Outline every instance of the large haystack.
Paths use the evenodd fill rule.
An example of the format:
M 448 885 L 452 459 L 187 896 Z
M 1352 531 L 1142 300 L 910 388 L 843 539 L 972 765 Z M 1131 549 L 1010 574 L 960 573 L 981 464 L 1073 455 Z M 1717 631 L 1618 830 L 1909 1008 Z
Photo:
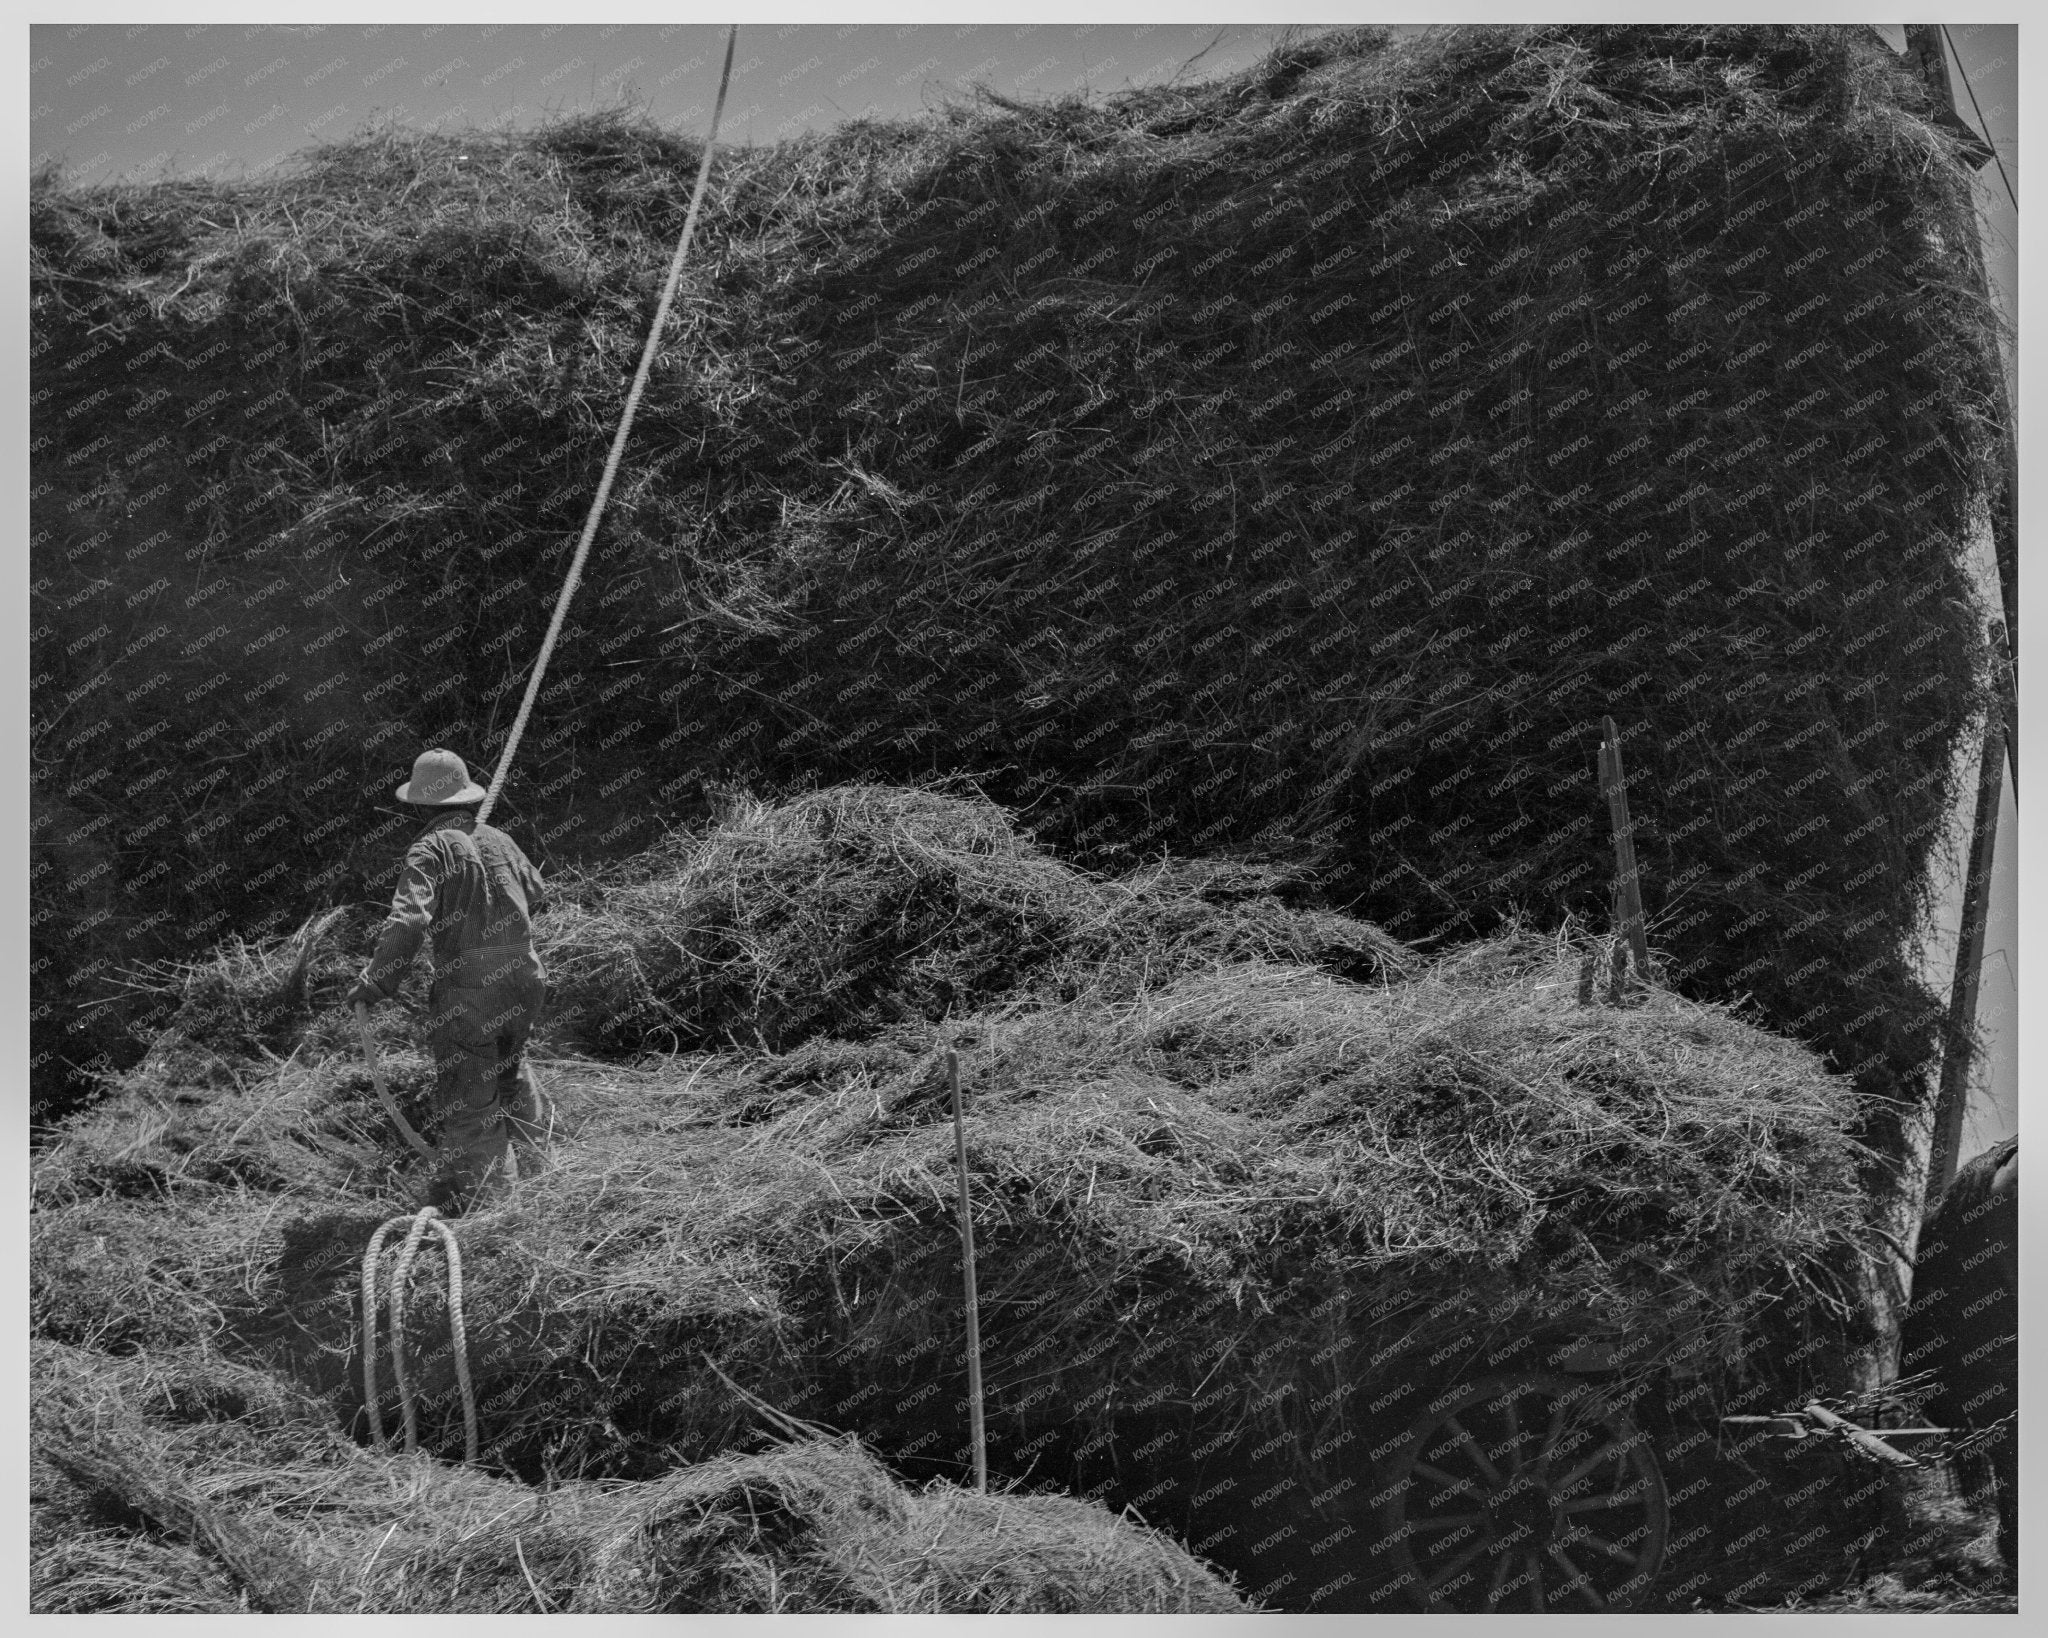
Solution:
M 593 962 L 661 938 L 646 905 L 722 901 L 732 926 L 761 927 L 799 879 L 821 948 L 855 948 L 884 848 L 819 853 L 817 815 L 838 813 L 850 834 L 980 835 L 978 894 L 872 977 L 874 992 L 928 1003 L 851 1039 L 613 1064 L 558 1058 L 544 1070 L 559 1122 L 553 1168 L 462 1226 L 471 1352 L 487 1465 L 516 1474 L 645 1479 L 716 1456 L 747 1429 L 750 1412 L 710 1365 L 789 1411 L 857 1434 L 905 1474 L 957 1478 L 967 1457 L 952 1132 L 941 1054 L 957 1051 L 966 1098 L 992 1460 L 997 1472 L 1133 1504 L 1282 1605 L 1302 1608 L 1314 1543 L 1360 1532 L 1361 1479 L 1406 1426 L 1423 1386 L 1552 1361 L 1589 1336 L 1625 1339 L 1618 1368 L 1649 1416 L 1674 1368 L 1698 1374 L 1690 1415 L 1839 1387 L 1844 1346 L 1859 1339 L 1841 1277 L 1864 1240 L 1849 1087 L 1798 1045 L 1663 990 L 1625 1008 L 1580 1005 L 1578 945 L 1517 929 L 1422 965 L 1411 954 L 1366 983 L 1215 937 L 1230 916 L 1184 880 L 1175 908 L 1157 870 L 1130 885 L 1053 870 L 975 801 L 865 789 L 743 812 L 686 846 L 596 882 L 566 917 Z M 214 1085 L 180 1084 L 171 1040 L 38 1158 L 33 1264 L 37 1333 L 74 1347 L 149 1357 L 200 1338 L 318 1398 L 338 1424 L 362 1429 L 356 1302 L 362 1247 L 412 1185 L 343 1028 L 336 975 L 311 979 L 312 1025 L 285 1061 L 211 1011 Z M 980 959 L 988 933 L 973 905 L 1024 903 L 1032 889 L 1072 903 L 1157 900 L 1134 929 L 1182 928 L 1134 984 L 1131 960 L 1080 960 L 1089 933 L 947 1015 L 956 991 L 911 983 Z M 431 1449 L 460 1451 L 462 1422 L 441 1299 L 424 1295 L 409 1311 Z M 396 1050 L 400 1091 L 415 1100 L 424 1065 Z M 592 929 L 611 893 L 630 895 L 623 925 Z M 1336 945 L 1352 960 L 1386 940 L 1360 927 Z M 1263 936 L 1281 939 L 1294 912 L 1269 904 Z M 719 958 L 692 955 L 714 1004 Z
M 1994 450 L 1988 317 L 1970 286 L 1965 178 L 1917 83 L 1861 29 L 1780 26 L 1453 28 L 1397 50 L 1371 31 L 1324 35 L 1216 82 L 1027 108 L 996 98 L 719 158 L 679 317 L 509 799 L 556 855 L 638 846 L 721 778 L 772 786 L 973 770 L 1060 847 L 1202 851 L 1233 843 L 1327 862 L 1331 899 L 1402 934 L 1481 934 L 1516 901 L 1547 926 L 1606 910 L 1591 746 L 1603 711 L 1624 729 L 1646 896 L 1690 994 L 1741 994 L 1889 1094 L 1919 1070 L 1931 1037 L 1907 945 L 1950 790 L 1950 756 L 1978 703 L 1979 628 L 1960 545 Z M 511 136 L 375 133 L 312 152 L 289 177 L 76 189 L 45 177 L 32 194 L 39 1085 L 94 1049 L 132 1061 L 118 1013 L 90 1014 L 108 965 L 378 887 L 398 835 L 366 814 L 418 746 L 444 739 L 489 757 L 595 480 L 698 154 L 692 140 L 613 118 Z

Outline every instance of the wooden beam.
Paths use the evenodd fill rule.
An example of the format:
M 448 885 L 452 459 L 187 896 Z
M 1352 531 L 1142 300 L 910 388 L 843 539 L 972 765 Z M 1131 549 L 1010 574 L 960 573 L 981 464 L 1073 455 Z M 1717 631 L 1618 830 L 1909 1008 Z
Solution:
M 1984 136 L 1963 120 L 1957 109 L 1939 25 L 1909 25 L 1904 25 L 1907 59 L 1917 68 L 1935 103 L 1935 122 L 1959 138 L 1973 168 L 1980 169 L 1994 158 L 1994 151 Z
M 2017 797 L 2017 754 L 2019 744 L 2017 666 L 2019 632 L 2017 546 L 2018 486 L 2014 425 L 2001 356 L 1994 341 L 1991 360 L 1995 407 L 2003 442 L 2003 470 L 1997 490 L 1989 497 L 1993 548 L 1999 574 L 2004 630 L 1995 640 L 2007 677 L 2004 691 L 2006 752 Z M 1967 134 L 1974 162 L 1979 168 L 1992 157 L 1992 150 L 1957 114 L 1941 25 L 1905 25 L 1906 55 L 1919 71 L 1937 105 L 1937 122 Z M 1989 308 L 1991 298 L 1980 233 L 1964 249 L 1969 258 L 1978 293 Z
M 1987 724 L 1982 753 L 1969 869 L 1965 881 L 1955 967 L 1929 1158 L 1925 1212 L 1932 1213 L 1956 1172 L 1974 1048 L 1974 1031 L 2004 766 L 2004 729 L 1995 708 Z
M 1803 1407 L 1804 1414 L 1825 1429 L 1837 1433 L 1867 1454 L 1888 1465 L 1900 1468 L 1916 1468 L 1921 1464 L 1914 1458 L 1894 1449 L 1876 1434 L 1844 1419 L 1819 1403 L 1810 1403 Z

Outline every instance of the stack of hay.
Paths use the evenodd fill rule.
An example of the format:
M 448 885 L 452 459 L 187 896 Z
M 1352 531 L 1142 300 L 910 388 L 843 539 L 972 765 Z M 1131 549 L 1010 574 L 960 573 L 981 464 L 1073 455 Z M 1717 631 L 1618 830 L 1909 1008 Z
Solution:
M 1968 536 L 1999 465 L 1994 317 L 1974 288 L 1970 180 L 1915 74 L 1863 28 L 1670 25 L 1446 28 L 1399 47 L 1372 29 L 1295 41 L 1233 76 L 1028 107 L 992 98 L 719 156 L 666 348 L 512 793 L 555 850 L 645 845 L 658 818 L 698 816 L 703 780 L 900 779 L 976 770 L 1068 847 L 1321 851 L 1341 903 L 1407 937 L 1481 934 L 1517 898 L 1547 923 L 1602 911 L 1604 838 L 1589 799 L 1601 715 L 1624 730 L 1650 913 L 1687 886 L 1684 988 L 1759 1003 L 1865 1075 L 1877 1115 L 1930 1058 L 1940 1015 L 1912 952 L 1929 861 L 1954 806 L 1956 751 L 1987 696 Z M 506 133 L 367 132 L 252 180 L 76 188 L 45 176 L 30 198 L 37 564 L 33 672 L 54 727 L 37 742 L 39 1096 L 90 1039 L 127 1051 L 91 964 L 177 950 L 188 918 L 305 914 L 305 882 L 353 896 L 387 863 L 383 836 L 336 855 L 334 791 L 392 785 L 411 747 L 449 741 L 490 756 L 601 466 L 699 159 L 692 139 L 616 115 Z M 230 698 L 269 724 L 247 782 L 200 764 Z M 195 519 L 207 523 L 204 585 L 177 568 Z M 620 770 L 599 797 L 571 771 L 598 758 Z M 157 635 L 201 618 L 220 638 L 180 646 Z
M 1230 902 L 1228 871 L 1163 868 L 1130 883 L 1089 877 L 1036 851 L 981 801 L 867 787 L 739 813 L 619 878 L 593 881 L 545 932 L 565 982 L 563 1033 L 621 1031 L 622 972 L 675 1015 L 784 1032 L 808 983 L 838 1029 L 774 1052 L 725 1050 L 622 1064 L 560 1058 L 546 1069 L 563 1123 L 552 1169 L 461 1226 L 486 1464 L 511 1473 L 646 1478 L 728 1449 L 749 1415 L 706 1361 L 785 1409 L 855 1432 L 907 1474 L 959 1474 L 966 1455 L 959 1260 L 945 1052 L 957 1052 L 965 1097 L 993 1469 L 1139 1502 L 1188 1536 L 1240 1499 L 1203 1493 L 1256 1455 L 1303 1495 L 1406 1422 L 1401 1386 L 1430 1354 L 1429 1381 L 1582 1329 L 1622 1330 L 1736 1383 L 1765 1320 L 1818 1338 L 1790 1374 L 1823 1386 L 1849 1329 L 1835 1276 L 1861 1225 L 1848 1089 L 1800 1046 L 1661 991 L 1625 1008 L 1579 1006 L 1576 943 L 1516 930 L 1426 964 L 1360 924 L 1292 911 L 1271 895 Z M 259 1067 L 248 1049 L 235 1087 L 179 1091 L 136 1074 L 38 1160 L 35 1271 L 38 1333 L 85 1349 L 152 1352 L 211 1336 L 222 1353 L 292 1378 L 344 1421 L 359 1415 L 354 1296 L 363 1244 L 403 1194 L 407 1161 L 381 1123 L 333 1002 L 295 1061 Z M 459 1453 L 462 1421 L 437 1297 L 410 1310 L 430 1448 Z M 783 968 L 790 951 L 811 951 L 816 973 Z

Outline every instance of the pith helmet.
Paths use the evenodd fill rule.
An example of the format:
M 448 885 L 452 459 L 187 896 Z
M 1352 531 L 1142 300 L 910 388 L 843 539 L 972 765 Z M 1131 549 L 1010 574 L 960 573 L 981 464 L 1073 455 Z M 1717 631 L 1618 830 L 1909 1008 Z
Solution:
M 417 805 L 454 806 L 481 802 L 488 792 L 472 781 L 463 760 L 451 751 L 435 747 L 424 752 L 416 759 L 410 781 L 396 789 L 397 799 Z

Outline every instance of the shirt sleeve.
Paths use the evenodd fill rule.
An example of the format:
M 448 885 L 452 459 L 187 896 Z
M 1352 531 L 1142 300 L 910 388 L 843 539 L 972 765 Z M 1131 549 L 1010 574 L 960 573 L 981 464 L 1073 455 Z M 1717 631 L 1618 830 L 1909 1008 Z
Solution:
M 550 898 L 549 888 L 538 869 L 516 843 L 512 842 L 508 847 L 520 889 L 525 898 L 529 919 L 539 914 L 546 906 Z
M 407 854 L 389 913 L 364 979 L 389 997 L 395 993 L 433 921 L 435 899 L 442 875 L 440 854 L 429 839 L 416 843 Z

